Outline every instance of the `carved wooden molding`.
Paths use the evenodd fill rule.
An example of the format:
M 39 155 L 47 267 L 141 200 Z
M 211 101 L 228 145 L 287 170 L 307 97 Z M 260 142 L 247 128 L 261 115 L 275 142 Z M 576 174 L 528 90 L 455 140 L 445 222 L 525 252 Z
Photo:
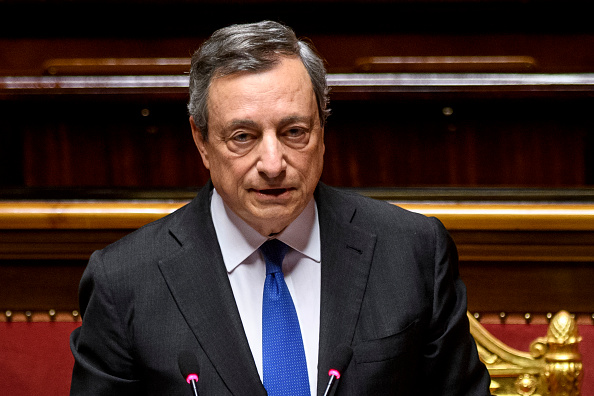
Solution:
M 450 232 L 456 242 L 461 260 L 470 261 L 552 261 L 579 262 L 594 261 L 594 204 L 500 204 L 464 203 L 403 203 L 399 206 L 410 210 L 439 218 Z M 87 259 L 91 252 L 144 225 L 170 213 L 188 201 L 142 201 L 0 201 L 0 258 L 10 259 L 61 258 Z
M 79 202 L 67 201 L 0 201 L 0 229 L 134 229 L 172 212 L 188 201 L 146 201 L 83 201 Z M 594 231 L 594 204 L 522 204 L 460 203 L 405 203 L 391 202 L 409 210 L 439 218 L 449 230 L 529 231 Z
M 335 99 L 344 98 L 343 94 L 364 94 L 443 93 L 453 92 L 460 93 L 480 92 L 536 95 L 540 93 L 586 93 L 594 91 L 594 73 L 553 74 L 519 73 L 344 73 L 328 74 L 327 80 Z M 179 94 L 181 99 L 187 96 L 189 77 L 185 75 L 133 75 L 115 76 L 111 75 L 79 76 L 14 76 L 0 77 L 0 98 L 12 98 L 16 95 L 80 94 L 93 95 L 141 93 L 145 94 Z
M 515 396 L 519 395 L 526 396 L 532 395 L 553 396 L 579 396 L 583 375 L 582 359 L 577 347 L 581 339 L 578 333 L 576 322 L 568 312 L 560 311 L 551 320 L 546 337 L 541 337 L 533 341 L 528 352 L 518 351 L 506 345 L 494 337 L 468 312 L 472 335 L 475 339 L 481 360 L 485 363 L 491 376 L 491 392 L 495 395 Z

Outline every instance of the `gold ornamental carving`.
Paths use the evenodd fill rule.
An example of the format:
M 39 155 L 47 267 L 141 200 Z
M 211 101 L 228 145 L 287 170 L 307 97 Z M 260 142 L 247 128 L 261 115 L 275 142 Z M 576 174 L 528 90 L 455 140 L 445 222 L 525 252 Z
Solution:
M 517 379 L 515 383 L 516 388 L 516 392 L 520 395 L 525 396 L 530 396 L 534 395 L 535 391 L 536 391 L 538 382 L 535 376 L 528 374 L 521 374 Z
M 491 376 L 491 394 L 499 396 L 579 396 L 583 377 L 582 359 L 578 349 L 580 338 L 575 320 L 567 311 L 560 311 L 551 319 L 546 336 L 538 338 L 532 342 L 529 352 L 515 350 L 494 337 L 469 313 L 468 315 L 471 327 L 471 332 L 477 344 L 479 356 L 487 367 Z
M 569 313 L 565 311 L 560 311 L 552 320 L 549 327 L 546 339 L 548 349 L 544 356 L 545 361 L 544 378 L 551 395 L 579 396 L 583 374 L 582 360 L 578 349 L 579 343 L 582 338 L 578 333 L 577 326 L 574 320 Z

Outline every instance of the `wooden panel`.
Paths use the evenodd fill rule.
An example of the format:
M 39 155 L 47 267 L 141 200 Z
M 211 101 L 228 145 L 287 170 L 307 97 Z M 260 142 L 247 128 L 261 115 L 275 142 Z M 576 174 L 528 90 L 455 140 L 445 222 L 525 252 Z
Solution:
M 483 262 L 461 262 L 460 272 L 468 290 L 468 305 L 471 312 L 553 312 L 563 309 L 574 312 L 594 313 L 594 266 L 592 262 L 563 263 L 559 262 L 544 263 L 540 262 L 499 262 L 495 264 Z
M 22 185 L 31 187 L 40 186 L 95 186 L 122 187 L 145 186 L 163 187 L 197 185 L 204 183 L 208 176 L 192 140 L 187 114 L 183 103 L 175 107 L 162 102 L 155 106 L 153 102 L 103 104 L 95 101 L 66 101 L 47 108 L 37 113 L 38 117 L 28 119 L 22 108 L 11 114 L 13 133 L 23 135 L 22 159 L 23 175 Z M 16 150 L 7 147 L 8 155 Z
M 328 76 L 333 92 L 332 113 L 326 129 L 326 162 L 322 180 L 331 185 L 349 187 L 449 186 L 585 187 L 594 182 L 594 141 L 590 135 L 594 120 L 589 116 L 594 88 L 593 75 L 345 75 Z M 0 111 L 10 144 L 0 148 L 1 157 L 15 169 L 3 175 L 0 184 L 27 187 L 138 187 L 151 188 L 200 186 L 208 179 L 192 141 L 185 106 L 187 78 L 171 76 L 151 77 L 131 76 L 98 78 L 65 77 L 61 78 L 0 78 L 0 97 L 4 98 Z M 29 107 L 37 108 L 35 117 L 30 116 Z
M 522 262 L 532 261 L 537 262 L 551 262 L 560 261 L 569 262 L 594 261 L 594 234 L 590 231 L 499 231 L 473 230 L 469 228 L 461 231 L 454 229 L 450 231 L 457 245 L 461 259 L 465 261 L 478 261 L 501 262 L 507 261 Z
M 173 75 L 177 74 L 182 75 L 190 70 L 190 58 L 127 58 L 70 58 L 60 59 L 52 58 L 45 61 L 42 67 L 45 74 L 62 76 L 63 75 L 111 75 L 115 76 L 120 75 Z
M 15 311 L 36 310 L 42 310 L 47 311 L 51 309 L 59 311 L 72 311 L 78 309 L 78 285 L 87 261 L 62 261 L 58 262 L 46 261 L 25 261 L 13 262 L 0 260 L 0 311 L 11 310 Z
M 467 186 L 568 187 L 585 186 L 590 182 L 586 162 L 590 148 L 588 138 L 591 121 L 585 118 L 588 100 L 582 103 L 569 101 L 563 103 L 544 100 L 474 99 L 465 101 L 445 98 L 432 101 L 358 101 L 334 103 L 333 113 L 327 125 L 325 167 L 322 179 L 329 184 L 346 187 L 435 186 Z
M 534 58 L 527 56 L 414 56 L 410 57 L 388 56 L 383 57 L 374 56 L 357 58 L 354 67 L 356 72 L 389 73 L 514 73 L 533 72 L 537 70 L 537 64 Z M 127 58 L 50 58 L 43 63 L 43 74 L 59 76 L 70 75 L 86 76 L 93 75 L 182 75 L 190 70 L 190 58 Z
M 356 34 L 352 32 L 343 33 L 313 34 L 298 31 L 298 35 L 309 37 L 326 60 L 330 72 L 339 73 L 357 72 L 357 59 L 369 57 L 387 57 L 502 56 L 527 56 L 534 59 L 535 67 L 530 71 L 542 73 L 581 73 L 594 71 L 594 55 L 589 50 L 594 44 L 594 37 L 591 33 L 564 33 L 558 34 L 529 32 L 521 33 L 514 32 L 471 34 L 445 32 L 441 34 L 412 32 L 399 33 L 390 31 L 383 34 Z M 25 76 L 42 76 L 47 69 L 45 63 L 53 59 L 104 58 L 188 58 L 211 32 L 206 32 L 202 35 L 195 34 L 172 38 L 165 34 L 156 39 L 150 37 L 114 38 L 65 36 L 58 38 L 47 37 L 39 38 L 0 38 L 0 47 L 4 49 L 0 59 L 0 75 Z M 505 69 L 490 68 L 489 71 L 505 72 Z M 467 69 L 476 72 L 481 71 L 477 69 Z
M 121 238 L 133 230 L 128 229 L 90 230 L 79 229 L 75 230 L 63 229 L 59 230 L 0 230 L 0 260 L 55 260 L 59 262 L 71 260 L 87 260 L 94 250 L 100 249 Z
M 369 57 L 362 57 L 355 60 L 355 71 L 379 73 L 508 73 L 529 72 L 537 70 L 537 63 L 534 58 L 527 56 L 407 56 L 373 56 Z
M 572 1 L 472 0 L 441 1 L 427 0 L 418 1 L 384 0 L 370 1 L 304 0 L 275 2 L 266 0 L 232 1 L 151 1 L 147 2 L 125 1 L 102 3 L 100 8 L 93 2 L 56 0 L 51 2 L 34 0 L 25 2 L 11 1 L 0 2 L 0 15 L 10 15 L 0 27 L 0 47 L 6 49 L 4 56 L 0 55 L 0 68 L 10 71 L 27 70 L 40 75 L 43 62 L 50 58 L 115 57 L 187 57 L 198 44 L 216 29 L 229 24 L 268 19 L 282 21 L 295 28 L 298 35 L 311 38 L 333 69 L 352 72 L 357 58 L 373 56 L 532 56 L 544 73 L 592 71 L 594 56 L 591 51 L 593 38 L 587 2 Z M 111 21 L 109 30 L 105 28 L 105 21 Z M 84 15 L 84 18 L 74 18 L 70 15 Z

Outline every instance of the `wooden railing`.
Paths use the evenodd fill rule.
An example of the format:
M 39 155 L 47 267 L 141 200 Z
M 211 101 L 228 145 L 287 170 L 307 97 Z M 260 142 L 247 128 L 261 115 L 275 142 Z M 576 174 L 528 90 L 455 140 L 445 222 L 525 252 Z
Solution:
M 594 223 L 594 204 L 586 203 L 531 203 L 438 203 L 432 202 L 404 203 L 393 202 L 404 208 L 440 219 L 456 240 L 461 261 L 530 261 L 569 262 L 594 261 Z M 111 237 L 130 232 L 175 210 L 186 202 L 146 201 L 104 201 L 88 202 L 0 201 L 0 232 L 4 235 L 0 244 L 0 259 L 28 259 L 45 258 L 68 259 L 87 259 L 93 248 L 110 241 Z M 52 234 L 51 243 L 41 243 L 39 238 Z M 103 235 L 95 241 L 89 241 L 89 234 Z M 62 250 L 56 247 L 64 242 Z M 64 236 L 64 240 L 60 241 L 60 235 Z M 562 233 L 566 237 L 559 238 Z
M 540 74 L 534 73 L 336 73 L 328 75 L 328 83 L 337 100 L 342 98 L 339 94 L 376 94 L 405 93 L 410 94 L 419 93 L 482 93 L 488 95 L 498 93 L 535 96 L 555 93 L 574 94 L 594 91 L 594 73 Z M 181 74 L 145 75 L 140 74 L 126 75 L 102 75 L 22 76 L 0 76 L 0 99 L 11 99 L 18 95 L 82 94 L 97 95 L 124 94 L 128 93 L 159 94 L 167 93 L 187 96 L 189 76 Z

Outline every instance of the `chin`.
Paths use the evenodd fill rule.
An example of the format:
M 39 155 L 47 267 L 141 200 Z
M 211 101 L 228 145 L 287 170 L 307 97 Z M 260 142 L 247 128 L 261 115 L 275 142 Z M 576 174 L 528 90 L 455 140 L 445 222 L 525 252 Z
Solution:
M 264 232 L 261 232 L 265 235 L 275 234 L 282 231 L 293 221 L 296 216 L 290 216 L 286 213 L 278 213 L 274 214 L 269 214 L 262 216 L 258 216 L 259 221 L 258 223 L 262 225 Z

